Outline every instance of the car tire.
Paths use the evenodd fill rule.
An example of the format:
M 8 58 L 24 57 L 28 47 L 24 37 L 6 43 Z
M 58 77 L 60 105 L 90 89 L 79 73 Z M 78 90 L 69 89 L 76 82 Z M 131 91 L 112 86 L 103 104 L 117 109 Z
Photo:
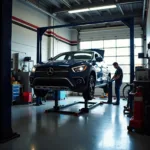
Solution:
M 88 86 L 84 92 L 83 93 L 83 98 L 86 100 L 92 100 L 94 98 L 95 88 L 95 77 L 92 75 L 90 75 L 88 82 Z
M 49 91 L 41 90 L 34 89 L 34 93 L 36 96 L 37 97 L 41 97 L 42 98 L 46 96 L 48 92 Z

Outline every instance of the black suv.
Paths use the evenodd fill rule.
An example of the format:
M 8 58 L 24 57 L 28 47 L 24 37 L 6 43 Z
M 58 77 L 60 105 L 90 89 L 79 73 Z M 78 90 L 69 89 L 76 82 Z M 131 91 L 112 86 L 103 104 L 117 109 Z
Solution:
M 39 64 L 33 67 L 32 70 L 30 77 L 30 82 L 31 86 L 34 90 L 35 95 L 39 97 L 44 97 L 50 89 L 57 90 L 68 90 L 76 92 L 83 93 L 84 100 L 85 99 L 91 100 L 94 96 L 95 87 L 99 87 L 104 89 L 106 93 L 108 80 L 110 79 L 110 73 L 107 66 L 103 60 L 104 51 L 103 50 L 95 49 L 90 49 L 92 50 L 74 51 L 70 52 L 62 53 L 50 59 L 47 63 Z

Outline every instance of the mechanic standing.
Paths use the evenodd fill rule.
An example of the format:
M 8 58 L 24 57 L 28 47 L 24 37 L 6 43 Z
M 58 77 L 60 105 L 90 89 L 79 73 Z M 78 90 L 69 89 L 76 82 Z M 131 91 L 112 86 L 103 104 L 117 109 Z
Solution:
M 115 87 L 116 101 L 116 102 L 112 104 L 117 105 L 121 104 L 120 103 L 120 88 L 122 84 L 123 75 L 123 71 L 122 70 L 116 61 L 115 63 L 114 61 L 113 65 L 116 70 L 116 71 L 113 77 L 112 76 L 112 80 L 116 81 L 115 82 Z

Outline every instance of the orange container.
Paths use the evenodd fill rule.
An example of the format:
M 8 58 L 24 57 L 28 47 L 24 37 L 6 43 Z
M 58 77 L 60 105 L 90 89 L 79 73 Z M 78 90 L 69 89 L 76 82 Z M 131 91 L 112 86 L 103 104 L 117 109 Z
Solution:
M 24 102 L 28 102 L 28 103 L 32 102 L 32 93 L 30 92 L 23 92 L 23 98 Z

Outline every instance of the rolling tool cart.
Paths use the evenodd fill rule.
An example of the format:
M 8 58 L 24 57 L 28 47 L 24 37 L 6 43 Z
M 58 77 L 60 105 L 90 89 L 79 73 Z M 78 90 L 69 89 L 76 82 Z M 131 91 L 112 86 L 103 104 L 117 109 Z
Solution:
M 134 93 L 135 89 L 134 84 L 128 84 L 129 87 L 128 88 L 127 95 L 128 93 L 127 100 L 127 105 L 125 106 L 124 107 L 123 113 L 129 115 L 129 116 L 132 115 L 133 111 L 133 103 L 134 95 L 131 93 Z
M 130 120 L 129 126 L 127 127 L 128 131 L 130 131 L 134 130 L 138 132 L 143 132 L 144 128 L 144 107 L 143 94 L 142 89 L 143 91 L 142 87 L 138 86 L 135 93 L 132 93 L 133 96 L 134 94 L 134 107 L 133 116 Z
M 143 88 L 142 93 L 143 91 L 143 103 L 144 107 L 143 114 L 144 115 L 143 118 L 143 126 L 144 134 L 150 135 L 150 91 L 149 93 L 150 85 L 150 80 L 146 80 L 148 81 L 134 81 L 135 85 L 138 86 L 142 86 Z

